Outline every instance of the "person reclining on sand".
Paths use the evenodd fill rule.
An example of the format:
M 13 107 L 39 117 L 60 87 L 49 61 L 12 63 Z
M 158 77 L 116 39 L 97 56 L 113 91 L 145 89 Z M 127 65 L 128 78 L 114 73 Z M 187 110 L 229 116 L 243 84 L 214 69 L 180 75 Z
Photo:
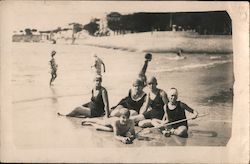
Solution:
M 162 120 L 160 120 L 156 119 L 152 120 L 152 124 L 156 127 L 160 127 L 165 124 L 168 123 L 174 122 L 179 120 L 186 119 L 186 117 L 185 110 L 193 114 L 192 118 L 194 119 L 197 118 L 198 114 L 198 112 L 194 110 L 184 103 L 180 101 L 177 101 L 178 97 L 178 92 L 176 88 L 171 88 L 168 95 L 169 97 L 169 101 L 166 108 L 165 113 Z M 169 134 L 165 136 L 169 136 L 172 134 L 182 137 L 188 137 L 188 132 L 187 134 L 188 128 L 188 124 L 187 120 L 165 127 L 165 128 L 166 129 L 161 132 L 165 135 L 165 134 Z
M 125 144 L 129 144 L 132 143 L 135 138 L 135 135 L 134 124 L 133 120 L 129 119 L 130 115 L 129 109 L 123 108 L 121 109 L 120 110 L 120 117 L 105 118 L 101 120 L 102 119 L 94 118 L 86 118 L 82 123 L 83 126 L 87 125 L 91 125 L 95 127 L 96 131 L 97 130 L 112 132 L 114 133 L 114 137 L 118 140 Z
M 163 118 L 164 114 L 164 108 L 165 110 L 168 103 L 168 100 L 166 92 L 161 89 L 157 88 L 157 80 L 153 75 L 148 81 L 149 93 L 148 91 L 145 104 L 145 108 L 142 108 L 139 115 L 133 116 L 131 116 L 131 119 L 138 123 L 138 126 L 143 127 L 141 128 L 151 127 L 153 126 L 152 121 L 152 119 L 157 119 L 161 120 Z
M 79 116 L 94 117 L 98 117 L 103 116 L 104 113 L 105 115 L 105 117 L 109 117 L 109 107 L 108 94 L 106 89 L 101 85 L 102 79 L 102 77 L 100 76 L 96 76 L 94 79 L 95 86 L 94 87 L 92 90 L 92 94 L 91 101 L 81 106 L 76 108 L 71 112 L 67 114 L 66 115 L 66 116 L 73 117 Z M 59 112 L 58 115 L 61 115 Z
M 145 108 L 144 107 L 143 105 L 146 99 L 146 94 L 143 90 L 143 86 L 144 86 L 143 82 L 139 79 L 136 79 L 133 83 L 132 87 L 129 91 L 129 92 L 128 96 L 124 98 L 115 106 L 111 108 L 112 110 L 110 114 L 110 116 L 114 116 L 119 117 L 121 114 L 120 110 L 123 108 L 125 108 L 129 109 L 131 117 L 133 115 L 138 115 L 141 108 Z

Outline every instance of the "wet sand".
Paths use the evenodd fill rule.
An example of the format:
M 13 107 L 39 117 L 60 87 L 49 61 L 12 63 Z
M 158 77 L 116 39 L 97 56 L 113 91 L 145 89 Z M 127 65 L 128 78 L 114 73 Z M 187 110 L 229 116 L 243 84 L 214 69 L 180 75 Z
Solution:
M 89 101 L 92 84 L 92 75 L 90 71 L 90 65 L 93 63 L 91 58 L 94 51 L 103 59 L 107 67 L 107 72 L 104 76 L 103 85 L 107 88 L 110 102 L 110 106 L 114 106 L 122 98 L 126 96 L 133 80 L 144 61 L 144 53 L 138 52 L 131 52 L 80 45 L 57 45 L 20 43 L 13 46 L 13 68 L 12 81 L 13 87 L 16 92 L 13 95 L 13 140 L 17 148 L 23 149 L 52 148 L 71 148 L 128 147 L 174 146 L 226 146 L 227 143 L 231 136 L 232 116 L 232 95 L 233 79 L 231 55 L 225 55 L 215 60 L 210 59 L 211 55 L 201 54 L 183 54 L 188 56 L 187 60 L 172 60 L 175 54 L 167 53 L 157 53 L 153 54 L 153 59 L 149 65 L 147 75 L 154 75 L 158 78 L 159 88 L 166 90 L 174 86 L 179 89 L 180 94 L 179 98 L 200 113 L 209 113 L 209 115 L 198 119 L 189 121 L 189 138 L 183 138 L 172 136 L 167 138 L 161 135 L 159 131 L 155 130 L 147 134 L 140 133 L 134 143 L 129 145 L 125 145 L 117 141 L 112 137 L 112 133 L 96 131 L 93 127 L 85 127 L 81 126 L 81 119 L 77 118 L 69 118 L 57 116 L 57 112 L 66 113 L 70 111 L 75 107 Z M 53 87 L 49 87 L 49 67 L 48 62 L 50 58 L 49 52 L 53 49 L 57 50 L 56 60 L 59 66 L 58 75 Z M 212 54 L 212 56 L 222 56 L 217 54 Z

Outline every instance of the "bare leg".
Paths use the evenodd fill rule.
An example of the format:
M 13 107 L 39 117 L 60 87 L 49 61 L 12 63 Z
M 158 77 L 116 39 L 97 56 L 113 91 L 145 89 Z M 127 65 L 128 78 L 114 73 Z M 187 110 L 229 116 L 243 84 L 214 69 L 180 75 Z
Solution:
M 181 137 L 187 137 L 187 127 L 185 126 L 179 126 L 178 128 L 173 131 L 173 134 Z
M 130 116 L 134 116 L 139 115 L 137 114 L 139 113 L 134 110 L 130 110 Z
M 162 120 L 156 119 L 152 119 L 152 121 L 151 122 L 154 127 L 158 127 L 162 125 Z
M 145 120 L 145 118 L 143 114 L 141 114 L 134 116 L 130 116 L 130 119 L 134 120 L 135 123 L 138 123 L 140 121 Z
M 51 74 L 50 85 L 52 85 L 53 79 L 53 74 Z
M 147 119 L 139 121 L 138 126 L 143 128 L 152 127 L 153 125 L 152 124 L 152 120 L 150 119 Z
M 110 118 L 101 120 L 98 118 L 86 118 L 82 123 L 82 125 L 86 125 L 85 124 L 89 125 L 89 124 L 93 126 L 96 130 L 111 132 L 113 131 L 113 129 L 111 125 L 113 120 L 113 118 Z
M 83 107 L 81 106 L 76 108 L 71 112 L 66 115 L 67 116 L 72 117 L 82 115 L 89 117 L 91 117 L 91 112 L 89 108 Z
M 94 126 L 96 130 L 105 131 L 109 132 L 113 132 L 113 129 L 110 125 L 110 127 L 102 125 L 96 124 L 93 123 L 92 125 Z
M 113 117 L 120 117 L 121 115 L 120 110 L 125 107 L 121 106 L 123 105 L 118 105 L 112 112 L 111 110 L 110 116 Z

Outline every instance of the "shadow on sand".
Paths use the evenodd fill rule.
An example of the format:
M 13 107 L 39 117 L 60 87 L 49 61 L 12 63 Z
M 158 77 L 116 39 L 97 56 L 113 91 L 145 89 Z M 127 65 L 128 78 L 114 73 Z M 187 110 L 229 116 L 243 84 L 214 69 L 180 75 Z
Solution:
M 191 136 L 195 136 L 206 137 L 217 137 L 218 134 L 214 131 L 210 131 L 198 130 L 191 130 L 190 133 Z

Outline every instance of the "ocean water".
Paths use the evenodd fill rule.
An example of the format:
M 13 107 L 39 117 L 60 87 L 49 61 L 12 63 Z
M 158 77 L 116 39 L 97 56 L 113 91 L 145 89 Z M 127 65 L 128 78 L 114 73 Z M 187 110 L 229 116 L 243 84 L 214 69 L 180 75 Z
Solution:
M 125 146 L 111 138 L 112 134 L 103 132 L 97 132 L 90 127 L 80 127 L 81 119 L 58 117 L 57 112 L 65 113 L 69 112 L 75 107 L 89 101 L 92 87 L 93 72 L 90 67 L 93 63 L 93 54 L 97 54 L 104 62 L 106 66 L 106 73 L 103 74 L 103 86 L 107 88 L 110 106 L 114 106 L 120 99 L 127 95 L 133 81 L 142 67 L 145 59 L 144 58 L 145 53 L 141 52 L 133 52 L 82 45 L 35 43 L 13 43 L 12 52 L 12 87 L 14 91 L 12 97 L 13 109 L 13 139 L 16 146 L 23 149 L 42 148 L 50 148 L 117 147 L 123 147 Z M 209 113 L 207 116 L 190 122 L 190 138 L 186 139 L 182 139 L 174 137 L 167 139 L 158 134 L 149 134 L 148 141 L 138 139 L 130 147 L 143 146 L 174 146 L 178 145 L 211 146 L 225 146 L 231 135 L 231 128 L 233 105 L 233 54 L 188 54 L 182 53 L 188 58 L 184 59 L 178 59 L 174 53 L 153 53 L 153 58 L 148 67 L 147 76 L 155 76 L 158 81 L 158 87 L 168 92 L 171 87 L 176 87 L 179 91 L 179 99 L 200 113 Z M 50 73 L 50 52 L 53 50 L 57 51 L 55 58 L 58 65 L 58 76 L 54 83 L 53 87 L 49 87 Z

